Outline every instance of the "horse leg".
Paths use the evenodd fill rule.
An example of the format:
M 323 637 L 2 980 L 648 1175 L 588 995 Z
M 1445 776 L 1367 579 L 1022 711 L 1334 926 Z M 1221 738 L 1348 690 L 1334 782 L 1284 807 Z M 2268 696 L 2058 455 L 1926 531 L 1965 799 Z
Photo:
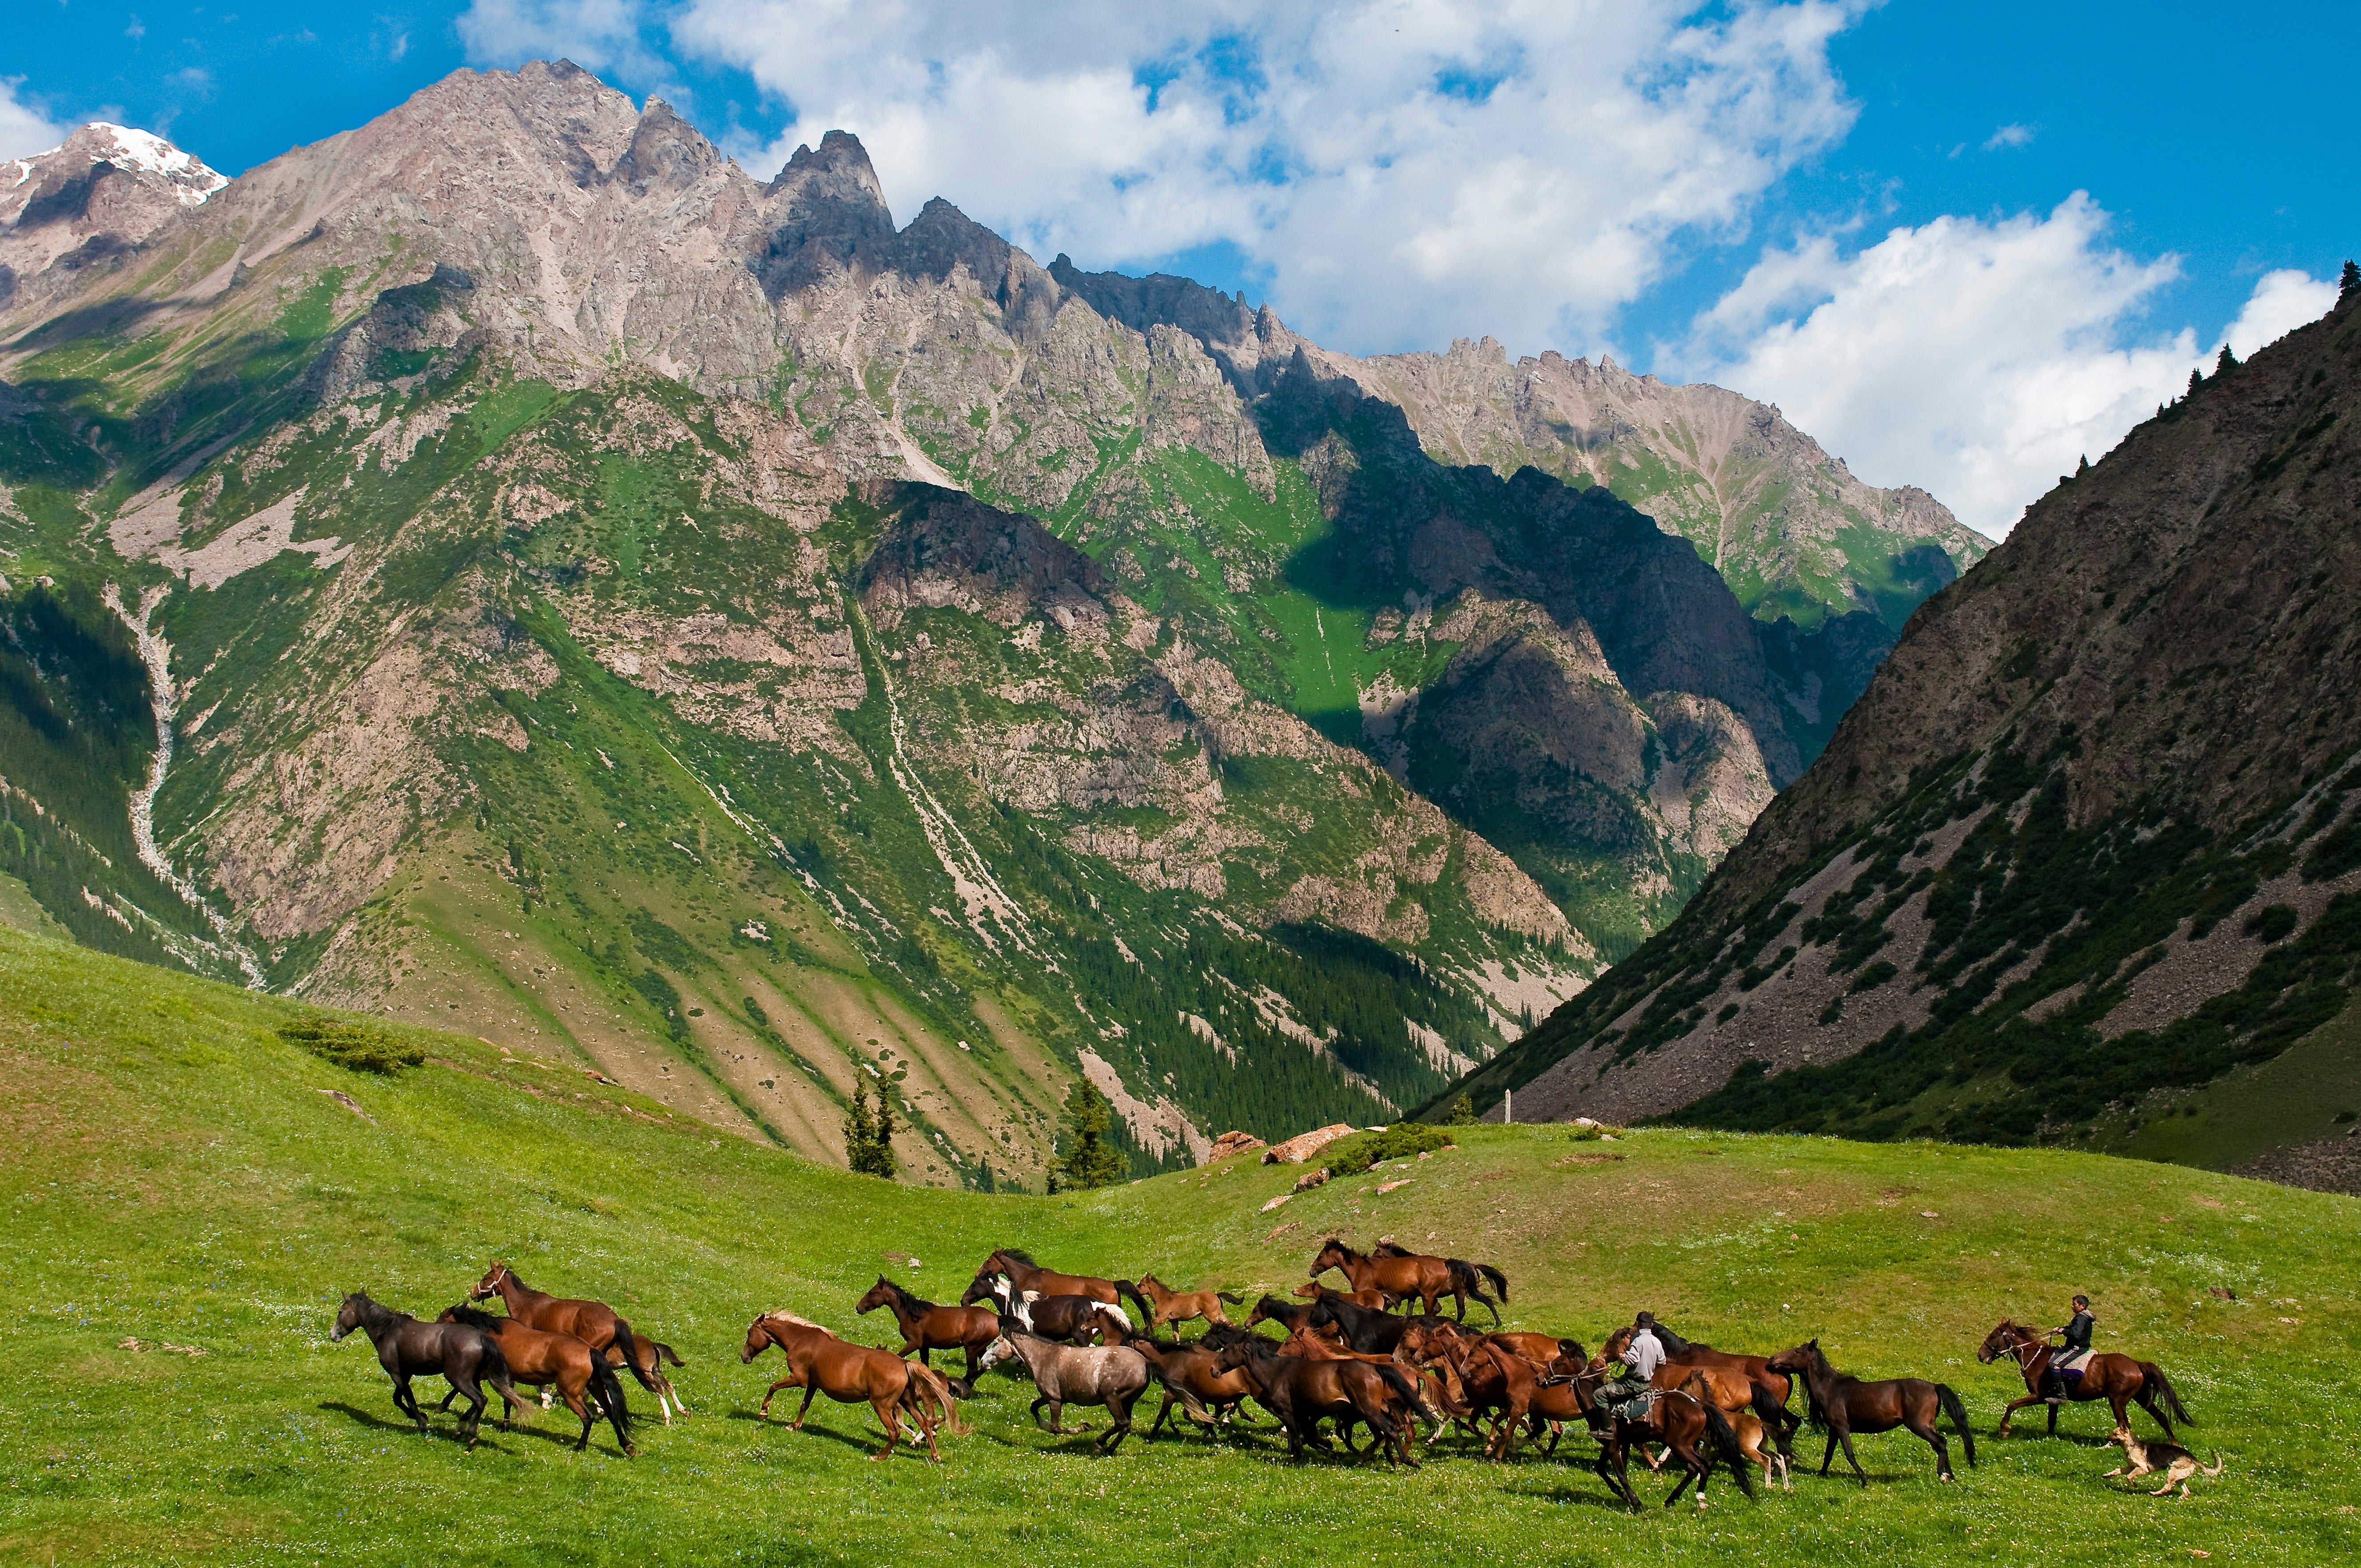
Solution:
M 596 1423 L 596 1415 L 586 1401 L 580 1389 L 560 1386 L 566 1405 L 581 1421 L 581 1430 L 576 1448 L 577 1453 L 587 1451 L 590 1434 Z
M 1955 1479 L 1948 1456 L 1948 1447 L 1942 1433 L 1934 1424 L 1933 1418 L 1929 1417 L 1905 1422 L 1907 1429 L 1926 1442 L 1934 1449 L 1937 1456 L 1938 1479 L 1949 1483 Z
M 1862 1486 L 1866 1488 L 1869 1484 L 1865 1472 L 1859 1464 L 1850 1440 L 1850 1427 L 1839 1429 L 1838 1432 L 1845 1456 Z
M 804 1398 L 796 1418 L 790 1423 L 790 1431 L 800 1431 L 819 1387 L 816 1378 L 807 1383 Z
M 2163 1431 L 2169 1441 L 2177 1441 L 2171 1423 L 2156 1401 L 2156 1395 L 2147 1387 L 2144 1380 L 2136 1398 L 2137 1401 Z M 2116 1419 L 2118 1426 L 2127 1424 L 2125 1414 L 2119 1411 Z
M 1828 1429 L 1828 1439 L 1822 1465 L 1818 1473 L 1823 1478 L 1828 1475 L 1837 1450 L 1838 1431 L 1832 1421 Z
M 884 1449 L 869 1456 L 872 1463 L 888 1459 L 899 1436 L 899 1428 L 894 1409 L 894 1400 L 886 1395 L 878 1394 L 871 1401 L 884 1429 L 886 1439 Z
M 1099 1440 L 1103 1453 L 1112 1454 L 1118 1449 L 1122 1441 L 1132 1430 L 1128 1397 L 1120 1394 L 1111 1393 L 1107 1397 L 1106 1405 L 1112 1418 L 1112 1424 L 1108 1432 Z
M 757 1415 L 766 1418 L 773 1398 L 779 1389 L 799 1387 L 798 1379 L 792 1376 L 774 1383 L 766 1391 Z
M 2028 1393 L 2026 1397 L 2012 1401 L 2005 1406 L 1997 1431 L 1997 1436 L 2005 1439 L 2010 1435 L 2010 1425 L 2014 1413 L 2022 1408 L 2042 1402 L 2038 1393 Z
M 461 1420 L 461 1429 L 467 1448 L 472 1449 L 478 1439 L 481 1417 L 488 1402 L 487 1397 L 475 1378 L 467 1373 L 453 1367 L 445 1374 L 456 1389 L 463 1393 L 468 1401 L 469 1408 Z
M 395 1373 L 392 1397 L 398 1411 L 415 1422 L 422 1433 L 429 1429 L 427 1419 L 418 1406 L 407 1375 Z

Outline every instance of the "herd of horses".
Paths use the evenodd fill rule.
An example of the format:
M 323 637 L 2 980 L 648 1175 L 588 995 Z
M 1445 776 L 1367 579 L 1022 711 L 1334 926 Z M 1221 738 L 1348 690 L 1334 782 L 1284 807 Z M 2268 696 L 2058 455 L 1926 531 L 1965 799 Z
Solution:
M 1090 1431 L 1065 1424 L 1068 1406 L 1104 1409 L 1110 1420 L 1093 1446 L 1112 1453 L 1134 1430 L 1137 1407 L 1153 1391 L 1162 1402 L 1144 1438 L 1159 1435 L 1176 1412 L 1207 1429 L 1250 1423 L 1249 1404 L 1275 1418 L 1292 1458 L 1341 1445 L 1356 1458 L 1418 1467 L 1417 1447 L 1459 1431 L 1497 1463 L 1525 1442 L 1554 1457 L 1565 1431 L 1578 1424 L 1598 1444 L 1593 1468 L 1623 1504 L 1642 1507 L 1628 1469 L 1635 1451 L 1652 1471 L 1678 1464 L 1670 1508 L 1693 1487 L 1700 1508 L 1718 1464 L 1752 1497 L 1755 1476 L 1792 1490 L 1792 1447 L 1807 1417 L 1791 1408 L 1795 1387 L 1828 1438 L 1818 1474 L 1828 1475 L 1839 1449 L 1865 1486 L 1852 1437 L 1905 1429 L 1930 1445 L 1941 1481 L 1955 1478 L 1940 1420 L 1948 1419 L 1971 1466 L 1975 1446 L 1963 1401 L 1947 1384 L 1917 1377 L 1861 1379 L 1832 1367 L 1815 1339 L 1769 1355 L 1719 1350 L 1653 1325 L 1666 1358 L 1645 1383 L 1614 1379 L 1638 1328 L 1617 1328 L 1593 1354 L 1574 1339 L 1499 1327 L 1510 1283 L 1497 1267 L 1382 1245 L 1367 1255 L 1330 1238 L 1290 1300 L 1265 1293 L 1236 1323 L 1223 1310 L 1247 1302 L 1230 1292 L 1176 1290 L 1149 1274 L 1132 1280 L 1060 1273 L 1012 1247 L 991 1253 L 957 1304 L 934 1304 L 882 1275 L 854 1310 L 889 1311 L 904 1342 L 897 1352 L 856 1343 L 787 1310 L 763 1313 L 748 1326 L 741 1363 L 778 1349 L 787 1373 L 763 1392 L 762 1416 L 780 1389 L 804 1390 L 791 1428 L 800 1431 L 816 1398 L 872 1406 L 892 1455 L 906 1421 L 937 1460 L 939 1432 L 966 1435 L 957 1407 L 986 1370 L 1004 1365 L 1036 1387 L 1028 1417 L 1053 1435 Z M 619 1369 L 658 1398 L 667 1424 L 685 1406 L 663 1370 L 681 1358 L 601 1303 L 544 1296 L 494 1262 L 470 1299 L 501 1298 L 506 1318 L 461 1303 L 425 1323 L 355 1293 L 346 1298 L 331 1338 L 366 1332 L 392 1380 L 397 1409 L 426 1431 L 411 1379 L 441 1375 L 469 1406 L 460 1430 L 472 1447 L 491 1392 L 514 1419 L 517 1383 L 554 1391 L 581 1422 L 580 1451 L 603 1415 L 626 1455 L 635 1453 Z M 2028 1391 L 2003 1412 L 2000 1436 L 2019 1409 L 2046 1401 L 2053 1434 L 2060 1400 L 2107 1400 L 2121 1429 L 2136 1402 L 2172 1438 L 2172 1420 L 2191 1420 L 2167 1375 L 2156 1364 L 2103 1354 L 2060 1392 L 2047 1380 L 2050 1353 L 2045 1332 L 2003 1320 L 1979 1348 L 1979 1361 L 2015 1360 Z M 1491 1332 L 1466 1324 L 1470 1302 L 1492 1310 Z M 935 1352 L 965 1357 L 956 1377 L 931 1366 Z M 1191 1321 L 1204 1325 L 1193 1340 L 1161 1334 Z M 1333 1268 L 1350 1287 L 1339 1291 L 1320 1281 Z

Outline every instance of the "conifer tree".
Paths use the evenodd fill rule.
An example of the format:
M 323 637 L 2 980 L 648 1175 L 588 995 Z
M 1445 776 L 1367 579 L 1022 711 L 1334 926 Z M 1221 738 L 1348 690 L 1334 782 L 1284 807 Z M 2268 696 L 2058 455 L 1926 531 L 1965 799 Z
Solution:
M 2192 369 L 2188 389 L 2188 395 L 2194 396 L 2202 386 L 2204 381 L 2203 376 L 2201 370 Z
M 1063 1154 L 1051 1164 L 1053 1190 L 1087 1190 L 1110 1186 L 1128 1172 L 1128 1162 L 1108 1139 L 1112 1120 L 1107 1102 L 1086 1079 L 1077 1079 L 1071 1091 L 1063 1113 Z
M 892 1178 L 896 1174 L 896 1163 L 890 1142 L 894 1131 L 887 1092 L 881 1087 L 878 1105 L 873 1113 L 869 1106 L 865 1083 L 856 1078 L 853 1103 L 847 1116 L 845 1131 L 848 1165 L 853 1172 Z
M 2341 277 L 2339 299 L 2341 302 L 2361 293 L 2361 265 L 2349 258 L 2344 262 Z
M 2215 374 L 2217 378 L 2238 367 L 2239 362 L 2233 354 L 2229 345 L 2225 341 L 2221 349 L 2216 367 Z
M 1446 1124 L 1456 1126 L 1476 1124 L 1478 1119 L 1471 1094 L 1464 1093 L 1454 1102 Z

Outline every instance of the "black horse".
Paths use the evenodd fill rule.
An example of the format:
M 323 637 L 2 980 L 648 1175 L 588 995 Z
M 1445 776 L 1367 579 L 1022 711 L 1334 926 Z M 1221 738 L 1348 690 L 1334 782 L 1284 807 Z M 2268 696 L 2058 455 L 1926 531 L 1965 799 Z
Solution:
M 420 1432 L 428 1431 L 428 1421 L 410 1385 L 413 1376 L 442 1376 L 470 1403 L 460 1427 L 469 1449 L 477 1442 L 481 1417 L 488 1403 L 485 1387 L 497 1391 L 510 1409 L 518 1404 L 505 1356 L 491 1335 L 473 1326 L 454 1322 L 423 1322 L 374 1301 L 364 1291 L 346 1295 L 330 1338 L 337 1342 L 357 1328 L 370 1338 L 381 1365 L 393 1381 L 396 1408 L 417 1423 Z

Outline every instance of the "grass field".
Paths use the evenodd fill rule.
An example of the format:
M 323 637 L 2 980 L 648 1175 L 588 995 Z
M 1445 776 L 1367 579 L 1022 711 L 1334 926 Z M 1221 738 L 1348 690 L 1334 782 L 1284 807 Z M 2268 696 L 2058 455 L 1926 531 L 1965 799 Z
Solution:
M 578 1063 L 512 1058 L 467 1036 L 418 1035 L 433 1060 L 390 1081 L 327 1065 L 272 1032 L 297 1007 L 12 933 L 0 933 L 0 1077 L 5 1080 L 5 1398 L 0 1559 L 12 1563 L 1173 1563 L 1712 1561 L 2320 1563 L 2361 1554 L 2354 1393 L 2356 1201 L 2104 1157 L 1654 1131 L 1603 1145 L 1553 1128 L 1485 1128 L 1409 1170 L 1384 1169 L 1259 1211 L 1297 1172 L 1239 1162 L 1083 1196 L 987 1198 L 852 1179 L 704 1128 L 585 1077 Z M 939 1467 L 915 1457 L 873 1465 L 869 1412 L 824 1405 L 802 1435 L 751 1416 L 776 1363 L 740 1366 L 734 1352 L 755 1312 L 785 1306 L 874 1343 L 892 1331 L 850 1306 L 882 1270 L 950 1299 L 992 1245 L 1021 1245 L 1057 1265 L 1242 1288 L 1291 1286 L 1328 1231 L 1367 1245 L 1383 1234 L 1501 1266 L 1515 1287 L 1510 1322 L 1596 1340 L 1640 1306 L 1719 1343 L 1773 1349 L 1817 1333 L 1839 1366 L 1951 1381 L 1976 1417 L 1982 1465 L 1942 1487 L 1924 1446 L 1903 1435 L 1861 1441 L 1873 1487 L 1803 1475 L 1795 1493 L 1747 1503 L 1724 1483 L 1708 1515 L 1617 1512 L 1587 1467 L 1588 1443 L 1495 1467 L 1447 1441 L 1417 1475 L 1287 1460 L 1271 1434 L 1132 1443 L 1110 1460 L 1024 1425 L 1027 1389 L 990 1374 Z M 697 1412 L 671 1429 L 643 1425 L 641 1458 L 563 1446 L 564 1412 L 464 1453 L 446 1418 L 424 1439 L 400 1425 L 367 1343 L 326 1341 L 338 1295 L 356 1287 L 424 1316 L 459 1298 L 496 1255 L 544 1289 L 602 1296 L 688 1358 L 677 1380 Z M 2059 1440 L 1990 1438 L 2014 1377 L 1973 1363 L 1974 1343 L 2004 1313 L 2054 1323 L 2075 1288 L 2097 1299 L 2101 1343 L 2162 1362 L 2231 1468 L 2186 1504 L 2112 1490 L 2102 1413 L 2070 1410 Z

